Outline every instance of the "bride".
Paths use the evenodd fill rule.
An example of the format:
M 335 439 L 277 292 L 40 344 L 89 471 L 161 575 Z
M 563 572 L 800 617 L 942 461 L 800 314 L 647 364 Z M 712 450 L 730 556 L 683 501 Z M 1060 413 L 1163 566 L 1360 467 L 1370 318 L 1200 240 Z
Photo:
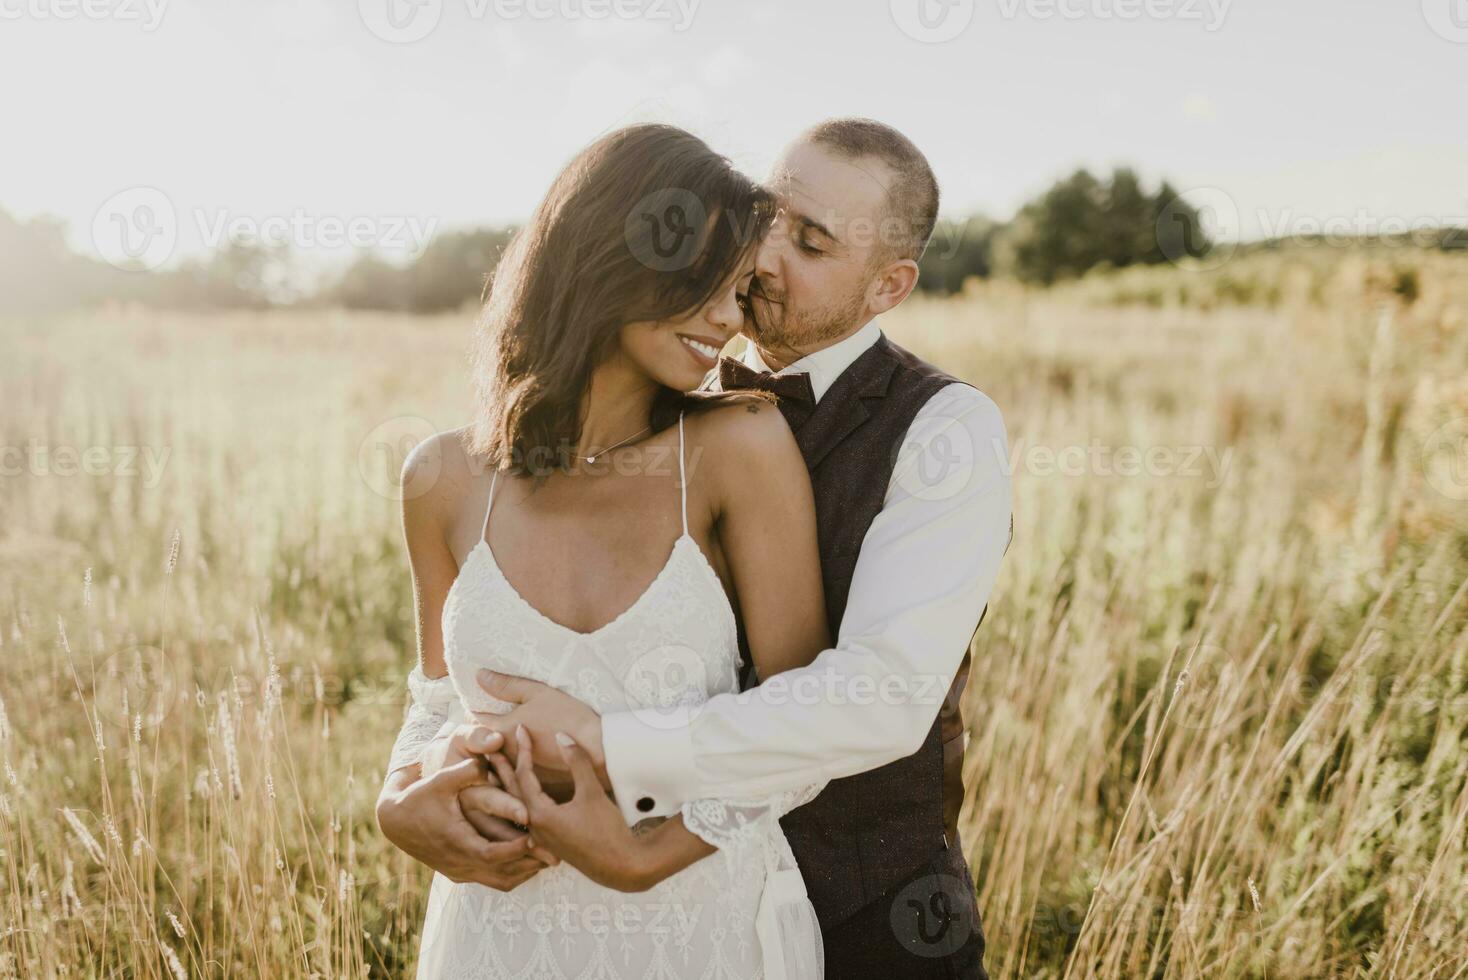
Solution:
M 741 624 L 754 670 L 762 679 L 809 662 L 828 645 L 811 486 L 793 435 L 766 393 L 699 391 L 723 347 L 743 326 L 756 244 L 774 215 L 767 195 L 700 140 L 674 127 L 642 124 L 608 134 L 571 160 L 507 250 L 493 277 L 474 354 L 478 408 L 473 423 L 418 447 L 439 467 L 431 488 L 404 501 L 404 523 L 417 601 L 420 664 L 409 678 L 415 701 L 388 770 L 422 765 L 424 777 L 443 762 L 440 735 L 471 714 L 509 710 L 482 690 L 475 677 L 485 667 L 557 686 L 602 711 L 673 709 L 739 689 Z M 463 791 L 461 804 L 476 793 L 498 817 L 475 821 L 487 837 L 524 843 L 524 872 L 504 890 L 434 874 L 422 931 L 419 977 L 657 977 L 804 978 L 821 975 L 821 946 L 815 918 L 777 818 L 819 793 L 820 785 L 775 798 L 693 801 L 674 816 L 628 826 L 577 745 L 566 735 L 557 739 L 573 782 L 541 783 L 524 732 L 479 766 L 483 784 Z

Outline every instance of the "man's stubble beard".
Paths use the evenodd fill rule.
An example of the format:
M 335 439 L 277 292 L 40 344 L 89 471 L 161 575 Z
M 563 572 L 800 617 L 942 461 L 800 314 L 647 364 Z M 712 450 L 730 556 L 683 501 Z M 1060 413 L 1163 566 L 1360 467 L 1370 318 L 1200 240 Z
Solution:
M 788 364 L 813 351 L 823 347 L 851 332 L 862 312 L 864 305 L 862 293 L 854 293 L 837 303 L 810 310 L 789 307 L 788 297 L 771 298 L 761 293 L 750 306 L 751 313 L 744 332 L 762 349 L 777 355 Z M 767 312 L 762 316 L 757 313 L 762 307 Z

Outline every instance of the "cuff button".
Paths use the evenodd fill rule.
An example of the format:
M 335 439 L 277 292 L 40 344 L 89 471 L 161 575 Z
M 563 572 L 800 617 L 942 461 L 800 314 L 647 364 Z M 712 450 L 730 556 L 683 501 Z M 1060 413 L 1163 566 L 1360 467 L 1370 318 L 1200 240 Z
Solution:
M 641 812 L 650 812 L 655 806 L 654 800 L 650 797 L 644 796 L 637 800 L 636 805 L 637 809 Z

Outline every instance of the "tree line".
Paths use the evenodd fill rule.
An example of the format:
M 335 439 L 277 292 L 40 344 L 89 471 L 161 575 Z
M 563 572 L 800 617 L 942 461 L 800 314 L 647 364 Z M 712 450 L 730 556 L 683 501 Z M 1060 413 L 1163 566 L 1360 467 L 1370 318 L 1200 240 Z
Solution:
M 233 243 L 202 257 L 152 272 L 123 270 L 75 253 L 67 246 L 64 226 L 44 218 L 22 223 L 0 210 L 0 311 L 42 311 L 122 301 L 171 308 L 267 308 L 277 306 L 321 306 L 427 313 L 457 309 L 480 300 L 488 276 L 515 230 L 504 228 L 440 233 L 410 263 L 393 263 L 372 252 L 363 253 L 340 272 L 303 287 L 287 249 Z M 957 293 L 967 279 L 1000 276 L 1045 286 L 1099 268 L 1120 268 L 1204 255 L 1212 247 L 1203 218 L 1165 181 L 1150 192 L 1133 170 L 1121 168 L 1101 177 L 1080 169 L 1023 206 L 1009 222 L 978 218 L 941 221 L 921 262 L 920 289 L 936 293 Z

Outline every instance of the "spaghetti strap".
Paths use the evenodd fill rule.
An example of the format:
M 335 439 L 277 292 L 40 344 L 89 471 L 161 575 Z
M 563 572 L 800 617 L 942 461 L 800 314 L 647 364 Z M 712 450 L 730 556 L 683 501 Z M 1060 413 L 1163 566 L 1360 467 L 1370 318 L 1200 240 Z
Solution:
M 680 474 L 679 478 L 683 535 L 687 536 L 688 532 L 686 488 L 686 477 L 684 461 L 684 437 L 683 414 L 680 410 L 679 421 L 679 454 Z
M 488 496 L 482 528 L 480 537 L 481 541 L 487 541 L 487 531 L 490 512 L 493 503 L 495 488 L 498 472 L 497 466 L 492 473 L 491 485 Z

